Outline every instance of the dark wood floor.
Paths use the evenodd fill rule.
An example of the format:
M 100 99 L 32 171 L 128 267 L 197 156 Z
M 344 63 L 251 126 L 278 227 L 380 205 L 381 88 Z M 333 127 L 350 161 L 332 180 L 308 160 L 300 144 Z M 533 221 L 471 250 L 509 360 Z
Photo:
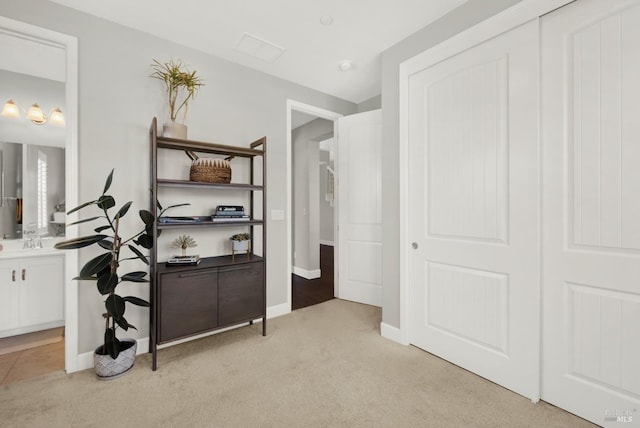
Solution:
M 292 276 L 292 310 L 294 310 L 320 303 L 334 298 L 334 246 L 320 245 L 320 256 L 321 278 L 310 280 L 306 279 L 294 274 Z

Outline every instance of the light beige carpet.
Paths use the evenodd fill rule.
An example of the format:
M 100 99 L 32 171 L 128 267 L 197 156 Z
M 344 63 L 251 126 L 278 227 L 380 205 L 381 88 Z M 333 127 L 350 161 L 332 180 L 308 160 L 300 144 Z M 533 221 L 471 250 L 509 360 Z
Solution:
M 261 325 L 257 324 L 162 350 L 159 354 L 159 368 L 155 373 L 150 370 L 150 355 L 139 356 L 132 372 L 123 378 L 110 382 L 97 381 L 91 370 L 66 375 L 58 373 L 5 386 L 0 389 L 0 427 L 361 427 L 590 427 L 594 425 L 545 403 L 537 404 L 414 347 L 404 347 L 379 336 L 380 309 L 338 300 L 333 300 L 268 321 L 268 337 L 260 336 Z

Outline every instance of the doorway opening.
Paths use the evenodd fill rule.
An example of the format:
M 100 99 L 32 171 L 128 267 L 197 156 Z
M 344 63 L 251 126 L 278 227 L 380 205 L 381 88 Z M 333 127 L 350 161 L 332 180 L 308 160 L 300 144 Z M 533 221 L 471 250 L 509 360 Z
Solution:
M 288 142 L 287 151 L 288 167 L 288 217 L 290 221 L 288 233 L 288 306 L 293 310 L 330 300 L 337 295 L 337 273 L 334 267 L 337 263 L 337 222 L 336 173 L 335 162 L 336 150 L 334 139 L 337 135 L 337 120 L 342 115 L 290 100 L 287 104 L 288 124 L 287 134 Z

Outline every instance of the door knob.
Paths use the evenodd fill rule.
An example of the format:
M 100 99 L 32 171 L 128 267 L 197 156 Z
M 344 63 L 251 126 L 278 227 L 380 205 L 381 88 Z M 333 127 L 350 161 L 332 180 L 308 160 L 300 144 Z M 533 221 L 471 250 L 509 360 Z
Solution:
M 411 245 L 413 249 L 418 249 L 419 245 L 417 244 L 419 243 L 413 242 Z

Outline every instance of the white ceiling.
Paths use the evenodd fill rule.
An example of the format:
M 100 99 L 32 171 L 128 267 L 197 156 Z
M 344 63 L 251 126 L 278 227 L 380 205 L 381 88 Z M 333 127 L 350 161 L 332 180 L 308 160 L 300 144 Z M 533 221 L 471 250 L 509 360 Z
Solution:
M 381 93 L 380 53 L 468 0 L 205 0 L 108 0 L 50 0 L 57 3 L 206 52 L 263 72 L 357 103 Z M 285 52 L 272 63 L 239 52 L 234 49 L 245 32 L 284 48 Z M 354 67 L 347 71 L 341 71 L 338 64 L 345 60 L 353 61 Z M 321 17 L 333 17 L 333 25 L 322 25 Z M 187 64 L 189 58 L 182 58 Z

